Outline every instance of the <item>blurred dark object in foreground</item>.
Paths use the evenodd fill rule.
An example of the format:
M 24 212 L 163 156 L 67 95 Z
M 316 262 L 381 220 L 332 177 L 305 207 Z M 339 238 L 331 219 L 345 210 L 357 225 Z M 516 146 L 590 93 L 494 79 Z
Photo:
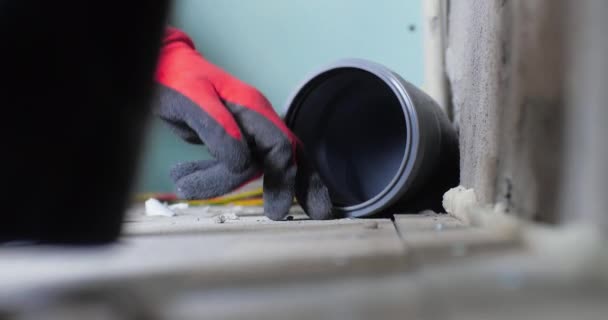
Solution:
M 1 59 L 3 80 L 0 86 L 5 121 L 3 125 L 4 153 L 3 209 L 0 224 L 0 242 L 23 240 L 47 243 L 102 243 L 115 240 L 118 236 L 144 132 L 153 85 L 153 73 L 169 0 L 137 2 L 99 1 L 0 1 L 0 30 L 3 46 Z

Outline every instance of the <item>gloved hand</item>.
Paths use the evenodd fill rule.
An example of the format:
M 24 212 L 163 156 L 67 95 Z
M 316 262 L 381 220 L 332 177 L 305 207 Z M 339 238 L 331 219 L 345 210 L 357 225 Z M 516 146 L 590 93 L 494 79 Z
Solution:
M 284 219 L 292 205 L 294 194 L 306 213 L 313 219 L 332 219 L 331 206 L 328 190 L 305 156 L 301 144 L 276 113 L 267 99 L 256 89 L 232 76 L 209 62 L 197 52 L 191 39 L 183 32 L 170 26 L 166 31 L 160 54 L 156 77 L 160 87 L 155 113 L 170 125 L 174 132 L 190 143 L 205 144 L 215 159 L 178 164 L 170 172 L 179 196 L 188 199 L 205 199 L 225 194 L 264 174 L 264 206 L 266 216 L 273 220 Z

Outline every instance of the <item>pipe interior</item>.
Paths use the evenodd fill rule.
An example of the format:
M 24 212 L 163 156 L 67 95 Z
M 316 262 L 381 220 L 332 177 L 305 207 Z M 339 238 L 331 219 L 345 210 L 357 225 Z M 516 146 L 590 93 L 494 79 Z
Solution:
M 317 76 L 303 88 L 297 101 L 298 109 L 292 127 L 305 146 L 309 157 L 315 161 L 318 170 L 329 189 L 333 204 L 338 207 L 347 207 L 362 204 L 380 194 L 391 182 L 398 172 L 405 155 L 407 136 L 406 123 L 403 109 L 393 90 L 377 76 L 364 70 L 353 68 L 340 68 Z

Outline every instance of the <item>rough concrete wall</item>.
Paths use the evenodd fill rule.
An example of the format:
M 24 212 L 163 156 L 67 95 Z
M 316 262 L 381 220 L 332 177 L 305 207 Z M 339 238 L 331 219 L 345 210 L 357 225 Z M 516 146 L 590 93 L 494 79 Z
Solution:
M 498 163 L 498 122 L 500 91 L 504 78 L 501 71 L 504 58 L 503 51 L 509 40 L 505 35 L 503 23 L 506 12 L 503 1 L 485 0 L 471 0 L 469 1 L 448 1 L 448 47 L 446 51 L 446 69 L 452 90 L 454 120 L 460 132 L 461 164 L 461 184 L 470 188 L 475 188 L 480 201 L 489 202 L 494 200 L 496 171 Z
M 608 237 L 608 124 L 608 53 L 608 19 L 608 1 L 604 0 L 567 1 L 567 12 L 569 12 L 568 27 L 570 38 L 567 53 L 568 76 L 566 117 L 567 121 L 566 144 L 565 186 L 562 196 L 563 201 L 562 216 L 567 220 L 582 220 L 591 221 L 603 230 L 604 235 Z
M 473 0 L 469 1 L 450 1 L 448 47 L 446 54 L 447 71 L 452 87 L 455 121 L 459 125 L 461 153 L 461 183 L 476 190 L 480 201 L 487 202 L 501 201 L 507 204 L 507 209 L 528 218 L 551 222 L 557 218 L 556 209 L 561 173 L 563 113 L 562 72 L 563 56 L 561 16 L 563 12 L 560 1 L 538 0 Z
M 499 122 L 499 163 L 497 175 L 495 200 L 507 203 L 507 207 L 526 217 L 547 222 L 557 222 L 559 203 L 558 199 L 563 160 L 564 104 L 565 96 L 563 88 L 564 80 L 564 42 L 562 2 L 553 0 L 512 0 L 509 5 L 512 11 L 511 46 L 508 50 L 506 63 L 507 75 Z

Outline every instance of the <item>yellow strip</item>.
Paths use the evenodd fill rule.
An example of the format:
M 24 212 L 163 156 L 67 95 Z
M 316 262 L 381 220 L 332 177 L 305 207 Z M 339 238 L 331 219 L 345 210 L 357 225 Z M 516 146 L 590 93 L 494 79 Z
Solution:
M 254 199 L 240 200 L 232 202 L 231 204 L 239 206 L 263 206 L 264 202 L 263 199 L 261 199 L 257 198 L 259 199 Z
M 261 187 L 256 189 L 242 192 L 219 197 L 214 198 L 210 199 L 200 200 L 179 200 L 175 202 L 187 203 L 193 205 L 214 205 L 227 204 L 232 202 L 246 199 L 254 197 L 261 197 L 263 194 L 263 190 Z M 160 194 L 148 193 L 136 195 L 136 199 L 140 201 L 144 201 L 149 198 L 153 198 Z

